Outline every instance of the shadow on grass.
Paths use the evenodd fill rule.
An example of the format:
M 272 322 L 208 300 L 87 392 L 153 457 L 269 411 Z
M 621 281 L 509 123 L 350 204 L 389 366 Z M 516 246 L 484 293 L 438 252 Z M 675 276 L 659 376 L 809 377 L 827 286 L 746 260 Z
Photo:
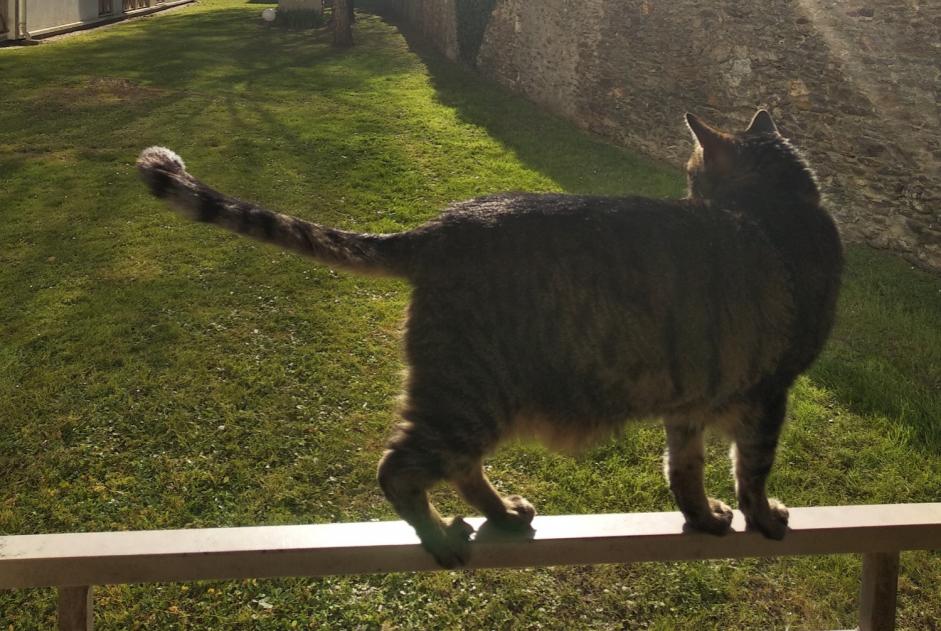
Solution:
M 381 18 L 398 29 L 409 46 L 427 68 L 440 103 L 457 111 L 463 121 L 487 129 L 488 134 L 510 148 L 526 166 L 547 176 L 571 193 L 610 195 L 644 195 L 654 197 L 681 197 L 684 193 L 685 184 L 678 169 L 663 163 L 658 163 L 592 135 L 520 96 L 513 93 L 460 64 L 448 60 L 420 35 L 396 16 L 371 3 Z M 586 171 L 585 164 L 605 165 Z
M 913 268 L 903 260 L 862 246 L 850 246 L 847 251 L 847 264 L 836 326 L 826 351 L 811 370 L 811 376 L 834 393 L 843 405 L 861 415 L 879 415 L 910 429 L 912 446 L 935 455 L 941 454 L 941 278 Z

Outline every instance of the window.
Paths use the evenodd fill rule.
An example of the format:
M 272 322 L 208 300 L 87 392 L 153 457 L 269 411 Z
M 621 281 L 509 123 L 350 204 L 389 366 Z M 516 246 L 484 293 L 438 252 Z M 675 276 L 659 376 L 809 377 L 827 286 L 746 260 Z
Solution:
M 122 0 L 122 8 L 124 12 L 132 11 L 138 9 L 145 8 L 151 6 L 151 0 Z

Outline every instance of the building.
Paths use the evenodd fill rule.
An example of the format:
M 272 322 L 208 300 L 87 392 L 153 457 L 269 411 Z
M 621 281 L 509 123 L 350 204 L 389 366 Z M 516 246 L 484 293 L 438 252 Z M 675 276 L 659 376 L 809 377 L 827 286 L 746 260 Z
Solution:
M 161 10 L 189 2 L 193 0 L 0 0 L 0 42 L 11 40 L 29 40 L 114 21 Z

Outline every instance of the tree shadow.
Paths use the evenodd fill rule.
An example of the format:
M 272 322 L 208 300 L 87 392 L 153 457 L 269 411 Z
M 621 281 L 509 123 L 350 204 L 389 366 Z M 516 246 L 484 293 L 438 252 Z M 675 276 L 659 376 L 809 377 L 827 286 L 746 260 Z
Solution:
M 210 94 L 232 90 L 236 86 L 243 86 L 261 94 L 267 91 L 316 89 L 324 86 L 359 89 L 378 76 L 407 72 L 407 60 L 334 49 L 330 44 L 333 35 L 325 28 L 300 31 L 286 30 L 262 21 L 256 9 L 247 6 L 203 12 L 164 15 L 143 25 L 134 23 L 123 25 L 120 36 L 99 37 L 92 41 L 81 41 L 81 55 L 76 54 L 71 42 L 62 42 L 37 52 L 50 63 L 9 65 L 5 79 L 31 81 L 35 83 L 52 82 L 66 76 L 72 84 L 102 76 L 119 76 L 144 85 L 183 91 Z M 168 42 L 184 43 L 169 51 Z M 357 27 L 369 28 L 368 22 Z

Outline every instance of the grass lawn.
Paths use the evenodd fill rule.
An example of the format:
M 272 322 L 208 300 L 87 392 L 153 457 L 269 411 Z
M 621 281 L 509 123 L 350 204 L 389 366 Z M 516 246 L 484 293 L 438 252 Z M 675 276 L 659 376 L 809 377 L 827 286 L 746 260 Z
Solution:
M 354 521 L 396 518 L 373 479 L 401 378 L 400 329 L 409 289 L 399 281 L 355 277 L 178 217 L 147 195 L 132 166 L 140 148 L 159 143 L 180 152 L 194 173 L 221 189 L 320 222 L 358 230 L 393 231 L 416 225 L 453 200 L 506 189 L 680 196 L 681 174 L 599 141 L 421 48 L 411 49 L 395 27 L 371 15 L 360 16 L 353 50 L 335 51 L 324 32 L 286 32 L 260 22 L 261 5 L 232 0 L 206 0 L 197 6 L 29 48 L 0 51 L 0 534 Z M 100 587 L 96 594 L 98 629 L 491 628 L 809 629 L 854 627 L 859 559 L 850 555 L 786 559 L 391 575 L 386 576 Z M 838 325 L 826 354 L 795 389 L 771 490 L 792 506 L 939 501 L 941 486 L 941 281 L 889 256 L 851 247 Z M 524 494 L 545 514 L 675 510 L 660 470 L 663 430 L 643 425 L 574 459 L 528 445 L 509 445 L 491 459 L 488 472 L 499 488 Z M 899 629 L 939 629 L 941 565 L 937 554 L 905 553 L 901 561 Z M 0 592 L 0 628 L 30 631 L 54 626 L 54 590 Z M 711 445 L 707 485 L 721 499 L 734 497 L 723 443 Z M 448 513 L 468 510 L 444 488 L 434 499 Z

